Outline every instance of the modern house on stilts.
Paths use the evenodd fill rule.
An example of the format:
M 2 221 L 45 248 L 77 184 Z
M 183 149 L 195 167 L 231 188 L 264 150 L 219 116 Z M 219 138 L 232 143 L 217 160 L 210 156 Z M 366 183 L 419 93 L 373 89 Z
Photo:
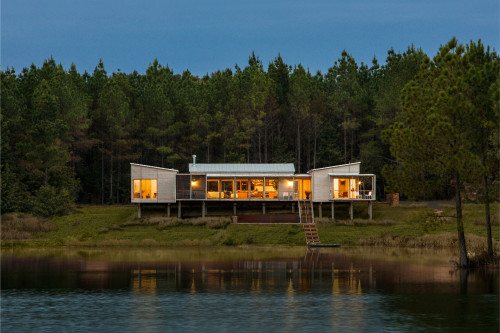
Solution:
M 131 203 L 139 203 L 139 216 L 141 216 L 141 206 L 149 204 L 166 204 L 168 217 L 172 206 L 176 206 L 178 217 L 182 216 L 182 204 L 200 205 L 200 216 L 204 217 L 212 203 L 232 203 L 233 215 L 237 215 L 238 206 L 246 204 L 262 205 L 262 214 L 266 216 L 266 205 L 290 203 L 293 211 L 299 201 L 308 201 L 319 206 L 319 217 L 322 217 L 322 206 L 329 203 L 331 207 L 331 217 L 334 218 L 334 204 L 340 202 L 349 203 L 350 218 L 353 219 L 353 202 L 368 202 L 368 216 L 372 219 L 372 205 L 376 198 L 376 176 L 372 174 L 360 174 L 360 162 L 313 169 L 304 174 L 296 174 L 293 163 L 253 164 L 213 164 L 197 163 L 194 155 L 193 162 L 189 164 L 189 174 L 180 174 L 177 170 L 139 164 L 131 163 Z

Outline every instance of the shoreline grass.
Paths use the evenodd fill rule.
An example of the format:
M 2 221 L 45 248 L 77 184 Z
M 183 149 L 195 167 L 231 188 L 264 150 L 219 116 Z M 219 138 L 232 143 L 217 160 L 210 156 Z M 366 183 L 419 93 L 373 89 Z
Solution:
M 190 218 L 182 219 L 153 216 L 137 219 L 137 206 L 82 206 L 72 214 L 47 220 L 40 220 L 34 217 L 17 214 L 2 215 L 1 248 L 16 247 L 38 248 L 45 247 L 192 247 L 217 246 L 306 246 L 302 225 L 230 225 L 230 216 L 211 216 L 204 218 Z M 421 204 L 403 205 L 394 207 L 379 203 L 374 205 L 374 220 L 363 219 L 367 205 L 355 205 L 355 215 L 363 218 L 351 220 L 345 219 L 315 218 L 322 243 L 336 243 L 345 246 L 387 246 L 405 248 L 421 248 L 456 249 L 456 225 L 452 217 L 453 207 L 444 205 L 440 208 L 443 218 L 432 213 L 435 211 Z M 486 245 L 486 230 L 481 220 L 484 206 L 476 204 L 464 204 L 464 223 L 468 248 L 471 253 L 479 253 Z M 492 205 L 494 246 L 497 253 L 500 249 L 500 228 L 498 224 L 498 205 Z M 335 207 L 335 215 L 341 217 L 347 214 L 347 207 Z

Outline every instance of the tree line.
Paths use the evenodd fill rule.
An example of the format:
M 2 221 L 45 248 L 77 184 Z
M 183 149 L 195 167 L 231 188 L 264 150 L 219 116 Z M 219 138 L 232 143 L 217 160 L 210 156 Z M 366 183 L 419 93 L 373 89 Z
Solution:
M 427 73 L 433 61 L 421 49 L 411 46 L 403 53 L 389 50 L 383 66 L 374 58 L 371 64 L 359 63 L 345 50 L 325 73 L 311 71 L 302 65 L 288 65 L 279 54 L 267 66 L 252 52 L 244 69 L 237 66 L 198 77 L 186 70 L 180 74 L 154 60 L 143 74 L 116 72 L 109 74 L 101 60 L 92 73 L 79 73 L 74 63 L 66 70 L 52 58 L 45 60 L 41 68 L 33 65 L 18 72 L 9 68 L 1 71 L 2 189 L 1 201 L 2 212 L 21 211 L 44 215 L 65 214 L 75 202 L 98 204 L 126 203 L 130 201 L 130 161 L 185 171 L 193 153 L 201 163 L 265 163 L 294 162 L 298 173 L 325 166 L 361 161 L 363 170 L 377 175 L 377 196 L 383 199 L 385 190 L 398 191 L 409 197 L 431 199 L 448 198 L 456 192 L 450 182 L 457 177 L 453 172 L 430 171 L 424 159 L 409 167 L 396 147 L 406 147 L 395 139 L 397 130 L 411 115 L 424 113 L 427 108 L 447 108 L 449 117 L 460 117 L 449 125 L 454 130 L 471 134 L 461 139 L 469 142 L 468 151 L 484 159 L 481 169 L 462 184 L 476 188 L 484 180 L 491 186 L 498 178 L 498 170 L 491 167 L 497 160 L 498 87 L 498 56 L 479 42 L 470 42 L 460 55 L 453 48 L 443 54 L 443 47 L 436 57 L 471 57 L 471 46 L 482 50 L 484 66 L 473 76 L 456 80 L 468 82 L 465 88 L 471 99 L 465 100 L 458 97 L 448 103 L 432 85 L 453 79 L 434 77 L 436 73 Z M 410 140 L 432 148 L 434 144 L 417 130 L 411 135 L 400 135 L 402 142 Z M 435 154 L 452 154 L 446 150 L 424 152 L 430 161 Z M 414 182 L 433 185 L 426 188 L 406 187 Z M 409 174 L 407 168 L 420 168 L 420 175 Z M 464 105 L 470 118 L 460 119 Z M 455 68 L 447 68 L 448 76 L 455 76 Z M 430 131 L 423 120 L 421 130 Z M 438 140 L 459 140 L 455 136 Z M 441 128 L 446 134 L 451 129 Z M 453 85 L 444 92 L 455 89 Z

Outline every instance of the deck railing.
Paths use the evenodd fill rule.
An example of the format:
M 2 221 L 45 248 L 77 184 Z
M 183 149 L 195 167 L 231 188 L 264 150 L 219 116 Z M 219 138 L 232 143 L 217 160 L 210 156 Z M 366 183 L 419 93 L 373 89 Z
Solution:
M 279 196 L 278 196 L 280 201 L 293 201 L 298 199 L 298 194 L 297 192 L 289 191 L 281 191 L 280 193 L 279 191 Z
M 333 197 L 330 199 L 357 199 L 366 200 L 373 199 L 373 192 L 372 190 L 368 190 L 348 191 L 349 190 L 344 191 L 336 190 L 338 191 L 333 191 Z

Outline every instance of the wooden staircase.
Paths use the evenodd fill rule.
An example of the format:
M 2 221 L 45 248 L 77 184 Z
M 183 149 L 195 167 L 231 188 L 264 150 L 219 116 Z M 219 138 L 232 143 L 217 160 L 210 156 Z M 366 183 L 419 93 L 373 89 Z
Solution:
M 298 200 L 299 211 L 300 221 L 302 223 L 304 230 L 306 242 L 308 244 L 321 244 L 316 226 L 314 222 L 314 217 L 312 209 L 312 205 L 311 201 L 307 200 Z

